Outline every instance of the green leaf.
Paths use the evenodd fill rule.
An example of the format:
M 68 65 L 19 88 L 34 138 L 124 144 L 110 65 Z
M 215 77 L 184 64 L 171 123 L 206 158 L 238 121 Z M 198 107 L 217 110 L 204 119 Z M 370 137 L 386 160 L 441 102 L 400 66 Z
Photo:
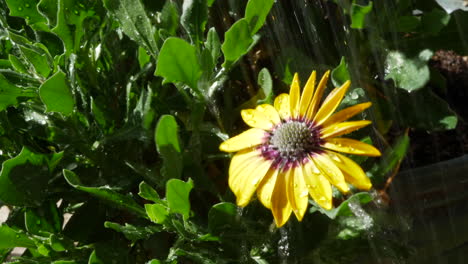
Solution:
M 116 17 L 119 22 L 124 33 L 139 44 L 143 46 L 147 51 L 151 53 L 154 58 L 157 58 L 158 48 L 156 40 L 157 40 L 157 33 L 155 28 L 152 24 L 145 11 L 145 8 L 140 0 L 103 0 L 104 4 L 106 8 L 112 15 Z
M 54 20 L 57 19 L 57 24 L 52 30 L 52 32 L 59 36 L 63 43 L 65 48 L 65 54 L 70 55 L 71 53 L 75 53 L 80 49 L 81 43 L 81 39 L 83 36 L 85 31 L 83 25 L 86 19 L 93 16 L 95 13 L 92 6 L 97 3 L 91 1 L 87 2 L 79 2 L 76 0 L 59 0 L 57 3 L 57 7 L 56 18 L 54 15 Z M 55 3 L 50 2 L 42 3 L 41 1 L 40 7 L 45 8 L 48 12 L 52 12 L 56 8 L 47 6 Z
M 164 175 L 168 178 L 180 178 L 181 176 L 183 167 L 181 150 L 178 137 L 178 126 L 176 121 L 174 117 L 170 115 L 163 115 L 159 120 L 155 132 L 155 139 L 156 147 L 158 152 L 162 157 L 164 162 L 163 167 L 163 171 Z
M 0 111 L 4 110 L 10 106 L 16 106 L 18 103 L 18 101 L 23 101 L 24 99 L 36 97 L 37 96 L 35 92 L 33 92 L 31 88 L 23 88 L 17 87 L 9 82 L 1 73 L 0 75 Z
M 160 22 L 159 26 L 164 29 L 170 34 L 168 35 L 176 35 L 178 27 L 179 27 L 179 14 L 178 9 L 176 3 L 175 3 L 171 1 L 166 1 L 161 11 Z
M 62 158 L 63 152 L 50 155 L 36 154 L 24 147 L 16 157 L 5 161 L 2 165 L 2 169 L 0 172 L 0 200 L 5 203 L 18 206 L 36 206 L 40 205 L 45 197 L 50 194 L 48 188 L 48 182 L 51 177 L 50 173 L 53 169 L 51 166 L 50 161 Z
M 410 142 L 408 135 L 406 133 L 401 136 L 397 138 L 395 142 L 391 148 L 387 148 L 383 154 L 378 165 L 374 165 L 374 166 L 368 173 L 373 182 L 377 184 L 382 184 L 387 174 L 394 170 L 399 163 L 403 160 L 406 155 Z
M 330 218 L 330 219 L 334 219 L 339 216 L 348 216 L 352 215 L 352 211 L 349 207 L 349 203 L 352 202 L 356 202 L 360 204 L 364 204 L 368 203 L 373 200 L 372 196 L 367 192 L 361 192 L 352 195 L 348 199 L 343 202 L 336 208 L 334 208 L 330 210 L 326 210 L 317 205 L 314 201 L 310 200 L 312 204 L 316 206 L 320 212 L 324 214 Z
M 268 104 L 272 104 L 273 100 L 273 82 L 270 74 L 267 68 L 263 68 L 259 73 L 257 81 L 260 86 L 260 88 L 259 92 L 256 97 L 257 97 L 257 104 L 262 104 L 266 103 Z
M 207 38 L 207 39 L 205 43 L 205 48 L 209 50 L 212 58 L 212 65 L 216 65 L 220 56 L 221 56 L 221 45 L 220 40 L 215 28 L 213 27 L 208 31 Z
M 208 214 L 208 226 L 210 230 L 213 234 L 218 234 L 224 229 L 231 229 L 235 226 L 239 225 L 239 217 L 237 214 L 237 206 L 231 203 L 226 202 L 222 202 L 214 205 L 210 210 Z
M 148 216 L 152 222 L 160 224 L 163 224 L 166 220 L 169 214 L 167 207 L 164 206 L 160 204 L 145 204 L 145 209 Z
M 25 19 L 28 25 L 32 25 L 34 29 L 48 30 L 47 26 L 45 25 L 46 19 L 39 12 L 37 8 L 37 4 L 39 3 L 39 0 L 25 0 L 21 1 L 13 0 L 6 0 L 6 3 L 10 11 L 9 16 L 15 16 L 20 17 Z
M 265 22 L 267 16 L 273 6 L 274 0 L 249 0 L 246 7 L 245 14 L 245 18 L 249 25 L 250 33 L 252 36 L 262 27 Z
M 421 22 L 419 18 L 415 16 L 402 16 L 398 18 L 396 28 L 398 32 L 412 32 L 414 31 L 420 26 Z
M 123 226 L 117 223 L 107 221 L 104 223 L 104 227 L 112 229 L 123 234 L 127 239 L 132 241 L 133 242 L 137 241 L 138 240 L 147 239 L 152 235 L 160 231 L 161 231 L 159 227 L 151 226 L 152 225 L 142 226 L 135 226 L 127 223 Z
M 346 62 L 345 57 L 342 57 L 338 66 L 332 70 L 331 75 L 333 84 L 335 87 L 339 87 L 347 81 L 350 80 L 350 75 L 348 70 L 348 66 Z
M 28 71 L 26 67 L 21 60 L 17 57 L 9 53 L 8 58 L 11 64 L 15 71 L 22 73 L 28 73 Z
M 444 11 L 439 9 L 434 9 L 430 12 L 426 13 L 422 16 L 421 22 L 423 31 L 429 33 L 436 35 L 437 34 L 446 26 L 448 25 L 451 16 Z
M 351 6 L 350 13 L 352 23 L 351 23 L 350 27 L 356 29 L 360 29 L 364 28 L 365 24 L 365 19 L 367 14 L 372 11 L 373 2 L 368 2 L 370 3 L 366 6 L 358 5 L 353 2 Z
M 181 23 L 182 25 L 188 33 L 194 45 L 198 46 L 202 39 L 206 24 L 208 16 L 208 8 L 206 0 L 184 0 L 182 10 Z
M 230 67 L 233 64 L 241 57 L 249 51 L 251 47 L 254 42 L 254 38 L 253 38 L 249 28 L 249 22 L 245 19 L 240 19 L 230 27 L 230 28 L 225 34 L 225 38 L 224 42 L 221 47 L 225 58 L 225 62 L 223 63 L 223 67 L 226 68 Z
M 149 264 L 161 264 L 161 261 L 156 259 L 154 259 L 148 262 L 146 263 Z
M 77 175 L 73 172 L 69 170 L 64 169 L 63 174 L 67 182 L 73 187 L 78 190 L 86 192 L 107 202 L 119 208 L 124 209 L 137 215 L 146 218 L 146 213 L 144 209 L 131 198 L 128 196 L 121 194 L 107 186 L 97 187 L 86 187 L 81 184 L 80 180 Z
M 157 192 L 149 185 L 145 182 L 141 182 L 139 186 L 139 191 L 138 195 L 143 198 L 157 203 L 162 201 L 160 199 L 160 198 Z
M 67 79 L 65 74 L 60 70 L 52 76 L 43 83 L 39 88 L 39 92 L 41 99 L 46 106 L 46 112 L 58 112 L 66 116 L 70 115 L 73 111 L 74 107 L 74 99 L 69 87 Z
M 30 208 L 26 209 L 24 217 L 25 217 L 25 225 L 28 232 L 32 234 L 43 236 L 48 236 L 48 233 L 59 233 L 62 228 L 62 220 L 57 207 L 55 203 L 44 203 L 41 207 L 35 208 Z
M 150 62 L 151 58 L 151 57 L 147 52 L 145 49 L 140 46 L 138 50 L 138 60 L 140 67 L 140 69 L 143 69 L 146 64 Z
M 401 51 L 391 51 L 387 54 L 386 63 L 386 73 L 385 80 L 392 79 L 397 87 L 408 91 L 414 91 L 424 87 L 430 78 L 430 73 L 429 68 L 427 65 L 428 60 L 432 57 L 432 51 L 426 49 L 420 52 L 418 56 L 413 58 L 407 58 Z
M 167 182 L 166 187 L 166 197 L 171 214 L 172 213 L 179 213 L 183 215 L 184 219 L 188 219 L 190 214 L 190 205 L 189 196 L 190 192 L 193 187 L 192 181 L 184 182 L 180 180 L 176 179 L 172 179 Z
M 465 2 L 466 1 L 454 0 L 436 0 L 437 3 L 449 14 L 456 10 L 460 9 L 466 11 L 468 11 L 468 7 Z
M 197 83 L 202 73 L 199 62 L 197 58 L 195 47 L 180 38 L 170 37 L 164 43 L 161 49 L 157 63 L 155 75 L 163 77 L 165 83 L 170 82 L 174 83 L 179 82 L 185 83 L 193 89 L 197 90 Z
M 24 46 L 20 46 L 20 48 L 23 54 L 33 66 L 36 72 L 40 75 L 46 78 L 47 78 L 52 70 L 48 60 L 47 53 L 43 52 L 42 53 L 42 54 L 32 49 L 28 48 Z
M 30 239 L 27 235 L 22 232 L 18 230 L 16 230 L 4 224 L 0 225 L 0 249 L 8 249 L 18 247 L 35 248 L 35 244 L 33 240 Z

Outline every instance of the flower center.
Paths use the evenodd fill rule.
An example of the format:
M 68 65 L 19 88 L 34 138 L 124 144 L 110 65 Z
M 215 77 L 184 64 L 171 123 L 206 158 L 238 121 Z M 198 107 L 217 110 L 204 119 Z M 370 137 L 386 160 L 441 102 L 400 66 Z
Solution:
M 280 124 L 271 134 L 269 138 L 261 148 L 263 156 L 268 159 L 273 160 L 276 165 L 282 167 L 289 167 L 294 165 L 307 159 L 308 155 L 321 150 L 318 148 L 321 142 L 320 135 L 317 128 L 306 122 L 294 120 Z

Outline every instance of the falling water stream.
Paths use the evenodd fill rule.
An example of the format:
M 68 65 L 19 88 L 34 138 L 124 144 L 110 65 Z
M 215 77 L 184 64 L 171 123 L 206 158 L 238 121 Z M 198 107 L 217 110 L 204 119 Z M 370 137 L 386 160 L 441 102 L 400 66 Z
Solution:
M 419 154 L 410 148 L 405 160 L 401 164 L 401 170 L 388 187 L 388 197 L 383 197 L 375 191 L 374 201 L 368 206 L 362 206 L 358 203 L 350 203 L 349 207 L 353 214 L 360 219 L 372 252 L 362 256 L 362 263 L 468 263 L 468 234 L 467 229 L 468 211 L 466 190 L 468 173 L 467 156 L 460 157 L 465 152 L 454 154 L 450 159 L 437 156 L 436 152 L 444 150 L 432 135 L 423 131 L 416 135 L 429 138 L 423 144 L 433 145 L 434 151 L 431 161 L 421 166 L 415 159 Z M 351 33 L 352 29 L 345 23 L 350 18 L 331 1 L 289 0 L 291 1 L 276 1 L 261 32 L 262 36 L 255 56 L 249 56 L 241 65 L 243 77 L 249 84 L 249 92 L 253 94 L 252 87 L 256 87 L 256 79 L 251 72 L 267 66 L 274 76 L 276 93 L 286 91 L 276 87 L 285 87 L 281 81 L 288 82 L 296 71 L 301 76 L 307 76 L 313 70 L 323 72 L 338 65 L 342 56 L 346 58 L 353 84 L 348 96 L 354 100 L 359 98 L 368 100 L 369 80 L 380 82 L 383 89 L 383 96 L 393 96 L 393 90 L 385 88 L 390 84 L 383 79 L 387 72 L 381 55 L 382 50 L 396 49 L 405 44 L 397 41 L 397 22 L 392 19 L 392 10 L 397 8 L 395 1 L 374 2 L 374 7 L 378 9 L 387 29 L 374 27 L 368 38 L 361 34 Z M 279 229 L 280 236 L 277 247 L 277 253 L 280 263 L 293 263 L 300 262 L 294 255 L 297 238 L 294 237 L 297 232 L 293 227 Z M 237 10 L 238 5 L 231 1 L 228 7 L 217 9 L 221 13 L 229 10 L 231 17 L 242 16 L 243 10 Z M 373 41 L 372 35 L 385 35 L 392 41 L 384 43 Z M 417 109 L 424 98 L 408 97 L 413 108 Z M 372 136 L 380 150 L 390 147 L 381 143 L 377 132 Z M 370 110 L 367 119 L 375 120 L 381 118 L 376 111 Z M 467 50 L 468 46 L 466 39 L 460 30 L 461 45 Z M 405 111 L 396 111 L 393 115 L 397 120 Z M 423 107 L 417 114 L 421 116 L 427 115 Z M 301 243 L 307 243 L 310 238 L 303 236 Z M 230 26 L 225 23 L 219 26 L 224 30 Z M 459 24 L 459 18 L 455 17 L 455 23 Z M 327 263 L 320 260 L 313 260 L 319 263 Z M 388 245 L 382 242 L 388 239 Z M 402 251 L 394 250 L 401 247 Z M 454 137 L 460 136 L 454 132 Z

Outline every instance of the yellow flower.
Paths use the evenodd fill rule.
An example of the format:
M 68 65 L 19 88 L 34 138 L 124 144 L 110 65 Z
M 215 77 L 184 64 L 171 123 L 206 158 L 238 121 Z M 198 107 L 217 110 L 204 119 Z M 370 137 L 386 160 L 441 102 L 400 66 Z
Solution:
M 316 72 L 314 71 L 308 79 L 301 96 L 298 75 L 294 75 L 289 94 L 281 94 L 274 100 L 274 105 L 262 104 L 253 109 L 242 110 L 241 115 L 245 123 L 252 127 L 244 132 L 223 142 L 219 149 L 226 152 L 236 152 L 231 161 L 229 171 L 229 186 L 236 196 L 238 205 L 242 207 L 248 204 L 255 191 L 262 204 L 271 210 L 278 227 L 284 226 L 293 211 L 299 221 L 303 218 L 308 205 L 308 195 L 323 208 L 328 210 L 332 208 L 332 184 L 343 193 L 349 192 L 348 182 L 361 190 L 370 190 L 372 184 L 360 166 L 339 152 L 358 155 L 373 156 L 381 156 L 380 151 L 368 144 L 353 139 L 338 137 L 369 125 L 371 121 L 365 120 L 343 122 L 371 106 L 370 102 L 358 104 L 335 113 L 334 112 L 341 102 L 351 82 L 345 82 L 342 86 L 334 89 L 325 99 L 321 105 L 319 105 L 329 77 L 329 70 L 325 74 L 315 89 Z

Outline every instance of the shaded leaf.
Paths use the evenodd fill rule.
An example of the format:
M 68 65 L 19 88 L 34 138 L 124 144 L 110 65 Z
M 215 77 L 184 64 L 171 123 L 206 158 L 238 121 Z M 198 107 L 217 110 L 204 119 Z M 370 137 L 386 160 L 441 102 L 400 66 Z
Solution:
M 23 232 L 14 229 L 4 224 L 3 224 L 1 225 L 0 226 L 0 249 L 8 249 L 16 247 L 18 247 L 35 248 L 35 244 L 33 240 L 32 240 Z
M 237 206 L 234 204 L 226 202 L 222 202 L 224 203 L 219 203 L 214 205 L 210 210 L 208 214 L 208 226 L 210 230 L 214 235 L 220 232 L 224 229 L 232 229 L 239 224 L 239 221 L 237 213 Z
M 125 195 L 121 194 L 107 186 L 97 187 L 86 187 L 81 184 L 80 180 L 76 174 L 69 170 L 63 169 L 63 175 L 68 183 L 73 187 L 78 190 L 86 192 L 101 199 L 102 199 L 119 208 L 124 209 L 137 215 L 146 218 L 146 213 L 144 209 L 131 198 Z
M 181 24 L 189 34 L 192 41 L 197 47 L 203 37 L 203 35 L 208 16 L 208 8 L 206 0 L 184 0 L 182 8 Z
M 0 75 L 0 111 L 4 110 L 9 106 L 16 106 L 19 100 L 23 99 L 32 98 L 37 96 L 35 92 L 33 92 L 31 88 L 23 88 L 17 87 L 9 82 L 1 73 Z
M 168 178 L 180 178 L 183 169 L 181 149 L 179 142 L 178 135 L 178 126 L 176 121 L 174 117 L 170 115 L 163 115 L 159 120 L 155 132 L 155 141 L 157 150 L 163 159 L 163 171 L 164 175 Z
M 126 223 L 124 226 L 117 223 L 107 221 L 104 223 L 104 227 L 112 229 L 123 234 L 127 239 L 132 241 L 133 242 L 137 241 L 138 240 L 147 239 L 152 235 L 160 231 L 160 228 L 153 226 L 150 225 L 146 226 L 136 226 Z

